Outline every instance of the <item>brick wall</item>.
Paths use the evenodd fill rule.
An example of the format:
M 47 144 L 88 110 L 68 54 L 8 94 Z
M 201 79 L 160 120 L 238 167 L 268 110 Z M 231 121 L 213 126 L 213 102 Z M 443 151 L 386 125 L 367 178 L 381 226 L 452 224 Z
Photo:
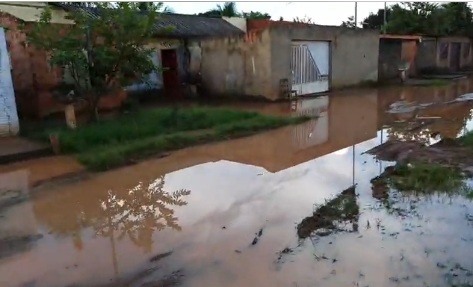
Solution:
M 20 117 L 35 118 L 40 118 L 56 112 L 61 112 L 64 106 L 53 98 L 53 92 L 63 80 L 63 69 L 57 68 L 52 68 L 49 63 L 46 52 L 38 50 L 25 44 L 26 36 L 19 28 L 20 20 L 4 12 L 0 12 L 0 25 L 5 28 L 6 32 L 7 45 L 11 59 L 12 71 L 12 76 L 18 110 Z M 120 91 L 120 96 L 114 97 L 106 97 L 100 103 L 100 108 L 109 109 L 120 106 L 125 97 Z M 27 23 L 26 28 L 34 24 Z

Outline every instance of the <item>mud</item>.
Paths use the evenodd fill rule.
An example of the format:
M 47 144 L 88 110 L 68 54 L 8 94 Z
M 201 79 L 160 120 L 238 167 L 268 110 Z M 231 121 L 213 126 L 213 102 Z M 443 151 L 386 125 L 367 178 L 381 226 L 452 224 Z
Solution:
M 356 201 L 355 186 L 353 186 L 341 192 L 341 194 L 319 207 L 314 211 L 313 215 L 305 218 L 301 222 L 297 227 L 297 233 L 299 238 L 303 239 L 315 234 L 319 236 L 327 236 L 337 231 L 357 231 L 359 211 L 359 208 Z M 346 227 L 347 225 L 351 225 L 351 227 Z M 345 228 L 341 228 L 340 226 L 345 226 Z
M 397 162 L 399 164 L 404 164 L 417 162 L 437 164 L 454 168 L 457 167 L 468 173 L 473 173 L 473 149 L 460 145 L 456 140 L 447 139 L 434 144 L 435 145 L 426 146 L 417 142 L 411 142 L 397 141 L 395 140 L 389 141 L 370 150 L 366 153 L 374 155 L 380 160 Z

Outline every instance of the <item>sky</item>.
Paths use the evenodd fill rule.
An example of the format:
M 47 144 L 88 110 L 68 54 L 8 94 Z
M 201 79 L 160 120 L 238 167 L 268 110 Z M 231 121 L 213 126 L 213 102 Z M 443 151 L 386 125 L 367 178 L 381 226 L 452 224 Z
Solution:
M 264 2 L 240 2 L 236 1 L 237 10 L 247 12 L 252 10 L 267 13 L 271 15 L 273 20 L 278 20 L 281 16 L 286 20 L 292 21 L 296 17 L 301 18 L 305 16 L 310 17 L 313 23 L 323 25 L 339 25 L 349 17 L 355 15 L 355 2 Z M 225 2 L 164 2 L 165 5 L 173 8 L 176 13 L 187 14 L 193 14 L 207 11 L 216 7 L 217 4 L 222 4 Z M 376 13 L 380 9 L 384 8 L 384 2 L 358 2 L 357 7 L 357 22 L 359 23 L 370 14 L 370 12 Z M 387 2 L 388 7 L 397 2 Z

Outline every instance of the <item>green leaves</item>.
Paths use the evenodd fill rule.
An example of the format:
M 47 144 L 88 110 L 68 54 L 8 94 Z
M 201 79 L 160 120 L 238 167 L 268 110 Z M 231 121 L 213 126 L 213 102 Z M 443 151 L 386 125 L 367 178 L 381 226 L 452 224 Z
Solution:
M 50 63 L 57 67 L 68 67 L 76 88 L 76 95 L 87 94 L 104 94 L 109 90 L 125 86 L 150 73 L 155 67 L 150 57 L 152 51 L 143 46 L 151 42 L 156 31 L 154 25 L 159 15 L 159 10 L 163 8 L 161 3 L 146 5 L 145 10 L 142 3 L 136 2 L 97 2 L 92 6 L 72 6 L 68 13 L 68 18 L 73 21 L 75 25 L 59 25 L 51 23 L 53 11 L 48 7 L 42 12 L 40 20 L 31 30 L 27 31 L 28 41 L 37 48 L 47 51 L 50 55 Z M 88 86 L 83 83 L 90 83 Z
M 472 12 L 467 3 L 453 2 L 440 5 L 435 3 L 423 2 L 403 2 L 389 7 L 386 12 L 387 16 L 387 24 L 386 28 L 388 33 L 397 34 L 414 34 L 438 36 L 449 35 L 469 36 L 473 35 L 473 21 Z M 376 28 L 381 29 L 384 21 L 384 10 L 380 9 L 377 14 L 370 14 L 363 22 L 364 28 Z

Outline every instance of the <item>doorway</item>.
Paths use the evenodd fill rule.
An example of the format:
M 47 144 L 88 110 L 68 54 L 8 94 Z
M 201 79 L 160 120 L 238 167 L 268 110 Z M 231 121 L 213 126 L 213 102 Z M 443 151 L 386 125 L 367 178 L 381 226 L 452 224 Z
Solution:
M 460 43 L 454 42 L 456 43 L 452 43 L 451 47 L 450 60 L 449 66 L 452 71 L 457 71 L 460 69 L 460 65 L 461 47 L 461 43 Z
M 173 93 L 177 92 L 178 88 L 180 87 L 179 78 L 178 68 L 177 53 L 177 49 L 166 49 L 161 51 L 161 58 L 163 70 L 162 74 L 163 78 L 163 83 L 164 89 L 166 93 Z

